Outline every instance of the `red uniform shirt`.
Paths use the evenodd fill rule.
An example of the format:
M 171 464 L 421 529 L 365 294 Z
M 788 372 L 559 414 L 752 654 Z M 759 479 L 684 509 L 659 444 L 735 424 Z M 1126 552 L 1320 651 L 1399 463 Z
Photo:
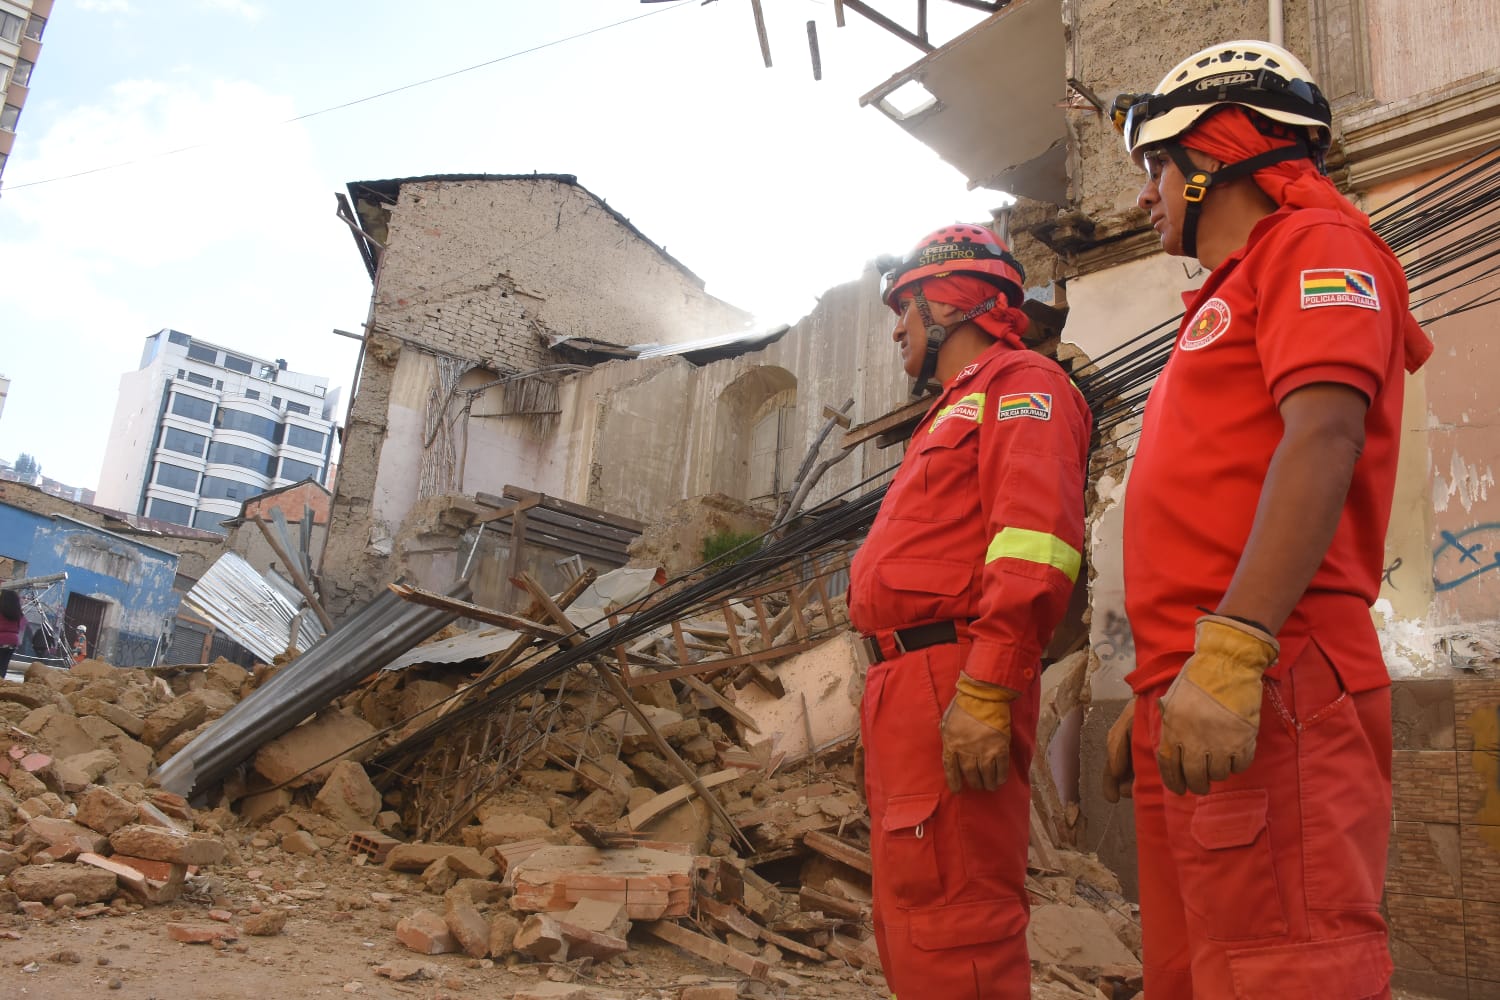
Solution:
M 1332 543 L 1303 597 L 1282 630 L 1279 670 L 1295 660 L 1316 622 L 1317 638 L 1349 691 L 1369 690 L 1389 683 L 1368 609 L 1378 594 L 1396 467 L 1404 385 L 1405 329 L 1411 322 L 1405 278 L 1396 259 L 1371 231 L 1337 212 L 1320 209 L 1282 210 L 1257 223 L 1246 245 L 1217 267 L 1200 290 L 1184 296 L 1187 312 L 1175 349 L 1149 396 L 1126 496 L 1124 542 L 1126 607 L 1135 638 L 1137 666 L 1127 679 L 1137 692 L 1172 677 L 1192 651 L 1199 608 L 1214 608 L 1228 587 L 1251 529 L 1265 474 L 1283 431 L 1278 406 L 1293 390 L 1315 383 L 1351 385 L 1371 401 L 1365 422 L 1366 439 Z
M 1023 691 L 1035 680 L 1042 651 L 1066 609 L 1081 562 L 1085 473 L 1092 418 L 1080 392 L 1056 363 L 1033 352 L 997 343 L 954 377 L 919 424 L 869 534 L 852 563 L 849 602 L 852 624 L 865 634 L 945 620 L 971 621 L 972 644 L 964 670 L 974 679 Z

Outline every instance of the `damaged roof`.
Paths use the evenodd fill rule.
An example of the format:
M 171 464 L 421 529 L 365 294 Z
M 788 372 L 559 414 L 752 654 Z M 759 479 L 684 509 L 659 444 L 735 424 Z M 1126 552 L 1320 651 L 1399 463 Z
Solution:
M 780 324 L 772 328 L 723 334 L 675 344 L 642 344 L 623 347 L 590 338 L 565 335 L 552 335 L 548 341 L 548 348 L 566 348 L 601 360 L 618 359 L 646 359 L 680 355 L 696 366 L 732 358 L 761 349 L 779 340 L 791 327 L 786 324 Z
M 472 181 L 540 181 L 557 183 L 576 188 L 586 194 L 630 232 L 649 245 L 665 260 L 687 277 L 701 290 L 706 286 L 704 280 L 648 237 L 625 216 L 580 183 L 575 175 L 532 172 L 527 174 L 456 173 L 426 175 L 380 180 L 349 182 L 346 187 L 355 206 L 359 226 L 364 233 L 384 245 L 383 234 L 373 233 L 369 218 L 357 209 L 362 201 L 372 201 L 382 205 L 393 205 L 397 202 L 402 185 L 424 183 L 454 183 Z

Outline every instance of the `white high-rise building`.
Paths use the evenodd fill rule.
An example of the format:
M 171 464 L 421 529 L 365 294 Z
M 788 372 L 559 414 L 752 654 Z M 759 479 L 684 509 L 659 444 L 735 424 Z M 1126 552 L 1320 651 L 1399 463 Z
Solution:
M 140 369 L 121 376 L 119 397 L 96 495 L 96 504 L 180 524 L 222 532 L 221 521 L 238 515 L 242 501 L 272 488 L 310 479 L 325 485 L 334 439 L 338 392 L 328 393 L 328 379 L 290 371 L 285 360 L 264 360 L 194 338 L 174 330 L 163 330 L 147 338 Z

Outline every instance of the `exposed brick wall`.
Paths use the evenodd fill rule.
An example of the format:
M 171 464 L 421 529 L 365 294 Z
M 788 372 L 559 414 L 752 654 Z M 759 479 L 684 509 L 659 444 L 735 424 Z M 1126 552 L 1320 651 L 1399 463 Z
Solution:
M 1500 997 L 1500 678 L 1467 677 L 1398 682 L 1393 689 L 1393 825 L 1385 903 L 1399 985 L 1451 998 Z
M 244 504 L 244 516 L 248 519 L 257 516 L 267 519 L 271 518 L 271 509 L 280 509 L 288 522 L 297 523 L 303 519 L 304 508 L 312 508 L 314 524 L 327 524 L 332 496 L 328 491 L 314 484 L 305 484 L 275 493 L 254 498 Z

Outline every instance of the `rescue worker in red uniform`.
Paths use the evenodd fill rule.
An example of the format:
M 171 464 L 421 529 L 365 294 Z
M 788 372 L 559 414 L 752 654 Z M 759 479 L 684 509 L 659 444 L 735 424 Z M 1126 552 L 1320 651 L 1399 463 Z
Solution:
M 1056 362 L 1023 347 L 1022 269 L 989 229 L 957 224 L 932 233 L 887 275 L 883 299 L 899 316 L 893 334 L 919 398 L 934 377 L 942 390 L 918 425 L 867 539 L 853 560 L 848 606 L 871 659 L 861 709 L 874 873 L 874 918 L 878 947 L 887 981 L 899 1000 L 1018 1000 L 1030 997 L 1030 970 L 1025 937 L 1029 908 L 1024 882 L 1029 834 L 1029 773 L 1035 742 L 1042 652 L 1068 604 L 1081 563 L 1085 472 L 1092 418 L 1079 391 Z
M 1274 44 L 1236 40 L 1207 48 L 1172 68 L 1154 93 L 1118 102 L 1128 152 L 1148 175 L 1138 200 L 1170 254 L 1197 258 L 1210 273 L 1201 288 L 1184 296 L 1187 312 L 1172 354 L 1150 395 L 1126 493 L 1124 544 L 1126 606 L 1135 639 L 1134 703 L 1112 732 L 1105 794 L 1134 782 L 1146 991 L 1152 1000 L 1388 997 L 1391 964 L 1380 906 L 1391 817 L 1391 726 L 1389 680 L 1368 608 L 1378 594 L 1397 463 L 1405 371 L 1415 371 L 1433 349 L 1409 312 L 1407 287 L 1400 262 L 1320 170 L 1330 137 L 1331 111 L 1302 62 Z

